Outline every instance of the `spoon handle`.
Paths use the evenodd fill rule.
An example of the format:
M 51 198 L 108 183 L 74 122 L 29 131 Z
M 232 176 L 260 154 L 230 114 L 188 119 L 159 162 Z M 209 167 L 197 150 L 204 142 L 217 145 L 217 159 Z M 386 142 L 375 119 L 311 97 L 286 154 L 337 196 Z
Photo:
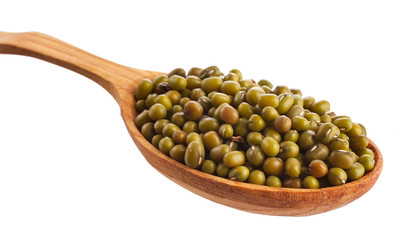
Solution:
M 4 32 L 0 32 L 0 53 L 23 55 L 37 58 L 66 68 L 81 74 L 93 80 L 106 89 L 116 100 L 120 105 L 120 93 L 131 92 L 136 88 L 138 81 L 144 77 L 152 78 L 159 75 L 157 72 L 147 71 L 128 67 L 112 62 L 89 53 L 60 40 L 44 34 L 36 32 L 10 33 Z

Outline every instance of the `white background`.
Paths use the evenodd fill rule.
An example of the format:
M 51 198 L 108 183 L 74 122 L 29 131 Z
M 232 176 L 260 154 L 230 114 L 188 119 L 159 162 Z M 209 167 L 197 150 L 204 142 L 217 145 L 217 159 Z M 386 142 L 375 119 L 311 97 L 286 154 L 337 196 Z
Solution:
M 319 215 L 298 218 L 257 215 L 236 210 L 211 202 L 180 187 L 161 175 L 146 162 L 133 143 L 120 116 L 118 105 L 107 92 L 95 83 L 75 73 L 36 59 L 11 55 L 0 55 L 0 239 L 276 239 L 351 239 L 379 237 L 381 232 L 396 237 L 394 217 L 397 213 L 395 195 L 396 145 L 396 120 L 397 8 L 395 1 L 108 1 L 5 1 L 1 3 L 0 30 L 9 32 L 38 31 L 49 34 L 97 55 L 121 64 L 133 67 L 167 72 L 176 67 L 184 67 L 217 65 L 225 72 L 233 68 L 239 68 L 246 78 L 269 79 L 276 85 L 281 84 L 302 89 L 303 94 L 330 101 L 332 110 L 339 114 L 349 114 L 354 121 L 365 124 L 369 135 L 382 150 L 385 162 L 383 173 L 372 190 L 356 201 L 342 208 Z

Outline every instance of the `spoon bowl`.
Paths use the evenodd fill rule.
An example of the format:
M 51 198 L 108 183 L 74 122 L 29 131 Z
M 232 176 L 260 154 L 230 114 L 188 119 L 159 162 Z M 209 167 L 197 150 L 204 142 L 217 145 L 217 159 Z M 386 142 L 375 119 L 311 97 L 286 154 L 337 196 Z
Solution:
M 121 110 L 121 115 L 132 138 L 138 148 L 149 163 L 162 174 L 179 185 L 205 198 L 230 207 L 249 212 L 269 215 L 288 216 L 304 216 L 316 214 L 332 210 L 343 206 L 357 199 L 370 190 L 377 180 L 383 168 L 383 157 L 377 146 L 371 140 L 368 147 L 372 149 L 375 155 L 375 168 L 360 179 L 343 185 L 319 189 L 303 189 L 277 188 L 233 181 L 208 174 L 188 167 L 163 154 L 143 137 L 134 122 L 136 115 L 134 95 L 139 82 L 142 78 L 153 79 L 163 73 L 159 72 L 143 70 L 127 67 L 98 57 L 57 39 L 44 34 L 35 32 L 17 33 L 10 33 L 0 32 L 0 53 L 24 55 L 41 59 L 61 66 L 81 74 L 93 80 L 103 87 L 112 95 L 119 105 Z

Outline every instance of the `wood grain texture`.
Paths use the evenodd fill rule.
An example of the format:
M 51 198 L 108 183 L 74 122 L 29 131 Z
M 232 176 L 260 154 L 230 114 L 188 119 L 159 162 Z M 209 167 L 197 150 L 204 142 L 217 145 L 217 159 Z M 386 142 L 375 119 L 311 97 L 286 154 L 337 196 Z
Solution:
M 81 74 L 93 80 L 103 87 L 113 96 L 120 106 L 122 117 L 133 140 L 148 162 L 162 174 L 183 187 L 203 197 L 223 205 L 249 212 L 270 215 L 293 216 L 304 216 L 316 214 L 332 210 L 344 206 L 360 197 L 372 188 L 381 173 L 383 166 L 383 157 L 378 147 L 371 140 L 369 147 L 374 151 L 376 163 L 375 168 L 361 179 L 341 186 L 318 189 L 299 189 L 277 188 L 237 182 L 204 173 L 188 167 L 173 160 L 162 153 L 148 142 L 140 133 L 134 123 L 137 113 L 134 108 L 135 102 L 133 95 L 139 81 L 143 78 L 152 79 L 161 74 L 160 72 L 141 70 L 120 65 L 98 57 L 47 35 L 35 32 L 23 33 L 8 33 L 0 32 L 0 53 L 16 54 L 34 57 L 56 64 Z

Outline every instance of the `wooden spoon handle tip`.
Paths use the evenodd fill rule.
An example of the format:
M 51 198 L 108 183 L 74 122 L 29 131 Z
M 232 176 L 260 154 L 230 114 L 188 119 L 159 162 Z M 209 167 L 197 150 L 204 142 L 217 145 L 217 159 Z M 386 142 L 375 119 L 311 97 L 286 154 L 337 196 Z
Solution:
M 36 32 L 12 33 L 0 32 L 0 53 L 24 55 L 37 58 L 66 68 L 81 74 L 93 80 L 103 87 L 119 102 L 120 98 L 119 94 L 120 90 L 130 92 L 136 87 L 138 79 L 145 75 L 150 75 L 151 71 L 145 71 L 126 67 L 104 59 L 89 53 L 60 40 L 44 34 Z

